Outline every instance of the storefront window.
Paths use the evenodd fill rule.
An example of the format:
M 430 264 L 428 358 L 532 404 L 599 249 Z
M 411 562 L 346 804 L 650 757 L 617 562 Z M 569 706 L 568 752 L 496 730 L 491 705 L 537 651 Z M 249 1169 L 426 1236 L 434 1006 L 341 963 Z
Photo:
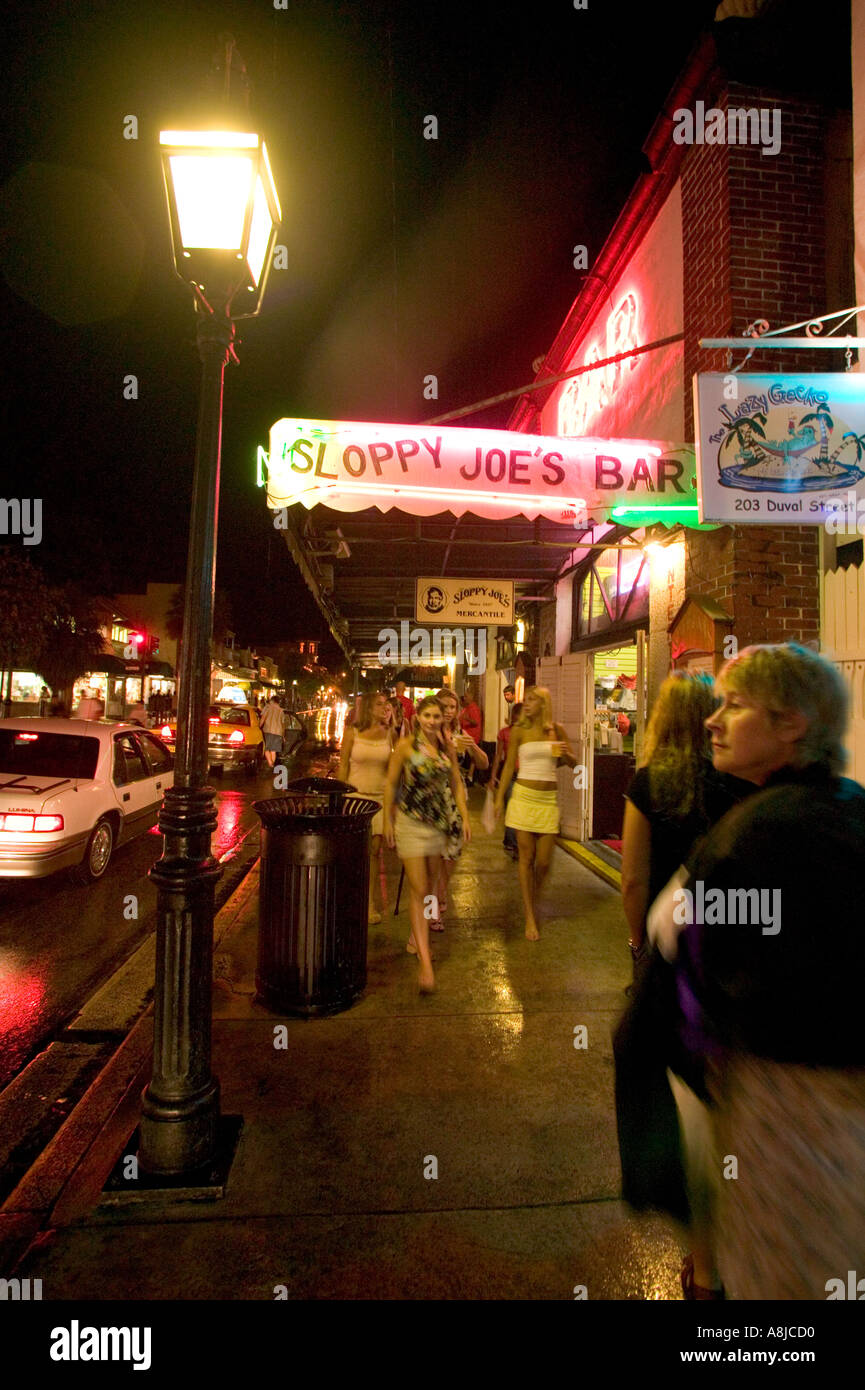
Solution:
M 575 639 L 581 639 L 607 630 L 619 622 L 631 622 L 648 615 L 649 564 L 639 551 L 619 550 L 612 547 L 601 552 L 592 560 L 575 589 L 576 624 Z
M 94 698 L 108 700 L 108 677 L 103 673 L 88 673 L 74 683 L 73 692 L 73 703 L 76 704 L 81 698 Z
M 11 701 L 16 702 L 31 702 L 38 703 L 43 685 L 41 677 L 32 672 L 14 671 L 12 675 Z

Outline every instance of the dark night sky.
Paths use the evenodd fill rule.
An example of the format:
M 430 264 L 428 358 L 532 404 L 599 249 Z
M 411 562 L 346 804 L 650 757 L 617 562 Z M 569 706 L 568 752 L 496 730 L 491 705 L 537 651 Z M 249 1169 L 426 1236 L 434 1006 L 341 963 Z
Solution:
M 0 194 L 0 302 L 5 330 L 3 495 L 43 497 L 45 541 L 27 555 L 58 573 L 120 590 L 184 575 L 198 388 L 192 305 L 171 269 L 157 141 L 178 100 L 201 87 L 218 32 L 233 31 L 253 83 L 251 120 L 266 136 L 282 203 L 289 269 L 273 272 L 261 319 L 241 324 L 240 366 L 227 371 L 217 583 L 229 592 L 239 637 L 261 645 L 324 628 L 254 485 L 255 449 L 279 415 L 416 422 L 528 381 L 581 285 L 571 248 L 585 243 L 591 264 L 644 163 L 640 145 L 716 0 L 645 4 L 594 0 L 581 12 L 568 0 L 520 6 L 302 0 L 281 11 L 269 3 L 83 3 L 72 6 L 22 5 L 4 12 L 4 155 Z M 439 377 L 439 401 L 422 399 L 427 373 Z M 507 422 L 508 405 L 474 420 L 490 426 Z M 123 378 L 138 376 L 139 400 L 123 400 Z M 438 117 L 439 140 L 423 140 L 423 117 Z M 139 140 L 123 139 L 123 118 L 138 117 Z

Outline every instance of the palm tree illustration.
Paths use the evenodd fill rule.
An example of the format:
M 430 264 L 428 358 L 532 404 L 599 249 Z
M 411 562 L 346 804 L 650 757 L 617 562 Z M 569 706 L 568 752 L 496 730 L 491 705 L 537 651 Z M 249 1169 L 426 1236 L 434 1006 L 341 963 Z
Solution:
M 851 431 L 847 431 L 843 436 L 838 446 L 828 460 L 828 466 L 835 466 L 838 458 L 848 441 L 852 441 L 854 447 L 856 451 L 856 460 L 857 464 L 861 462 L 862 457 L 865 452 L 865 434 L 859 435 Z
M 819 456 L 813 461 L 821 468 L 829 465 L 828 446 L 829 433 L 834 427 L 834 422 L 828 408 L 824 403 L 820 403 L 815 411 L 803 417 L 800 421 L 800 426 L 816 421 L 819 425 L 821 441 Z
M 724 449 L 729 445 L 735 435 L 741 452 L 746 450 L 754 452 L 756 456 L 744 466 L 749 467 L 762 461 L 763 455 L 758 442 L 753 440 L 752 436 L 756 434 L 765 440 L 765 431 L 763 427 L 767 421 L 767 416 L 760 411 L 751 417 L 742 417 L 729 427 L 727 437 L 724 442 Z

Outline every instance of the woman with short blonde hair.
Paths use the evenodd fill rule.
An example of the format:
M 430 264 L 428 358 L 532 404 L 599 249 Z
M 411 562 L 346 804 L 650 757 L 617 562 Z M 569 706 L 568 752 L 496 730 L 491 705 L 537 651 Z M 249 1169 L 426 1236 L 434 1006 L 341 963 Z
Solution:
M 707 722 L 716 770 L 746 779 L 755 789 L 712 830 L 683 873 L 680 888 L 662 894 L 649 916 L 649 931 L 675 962 L 688 1044 L 695 1056 L 709 1059 L 708 1082 L 718 1154 L 737 1157 L 737 1181 L 716 1181 L 715 1229 L 718 1270 L 728 1294 L 739 1300 L 819 1300 L 838 1296 L 848 1268 L 865 1248 L 865 1038 L 861 1026 L 861 984 L 865 957 L 861 907 L 865 897 L 865 788 L 840 775 L 848 695 L 837 667 L 810 649 L 793 643 L 745 648 L 723 668 L 718 681 L 723 703 Z

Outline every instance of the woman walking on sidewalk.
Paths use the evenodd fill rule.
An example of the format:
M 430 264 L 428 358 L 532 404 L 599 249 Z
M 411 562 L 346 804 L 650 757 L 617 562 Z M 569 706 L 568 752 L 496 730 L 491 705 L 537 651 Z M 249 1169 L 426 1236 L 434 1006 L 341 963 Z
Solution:
M 520 769 L 507 810 L 506 825 L 517 831 L 520 880 L 526 917 L 525 936 L 531 940 L 539 939 L 536 905 L 550 865 L 555 838 L 559 831 L 559 811 L 557 795 L 556 764 L 562 758 L 572 769 L 577 764 L 564 730 L 553 722 L 550 691 L 542 687 L 531 687 L 526 693 L 522 715 L 510 738 L 507 759 L 495 798 L 496 815 L 500 814 L 519 759 Z
M 344 732 L 338 775 L 338 779 L 354 786 L 359 794 L 383 804 L 385 781 L 389 759 L 393 748 L 393 741 L 388 724 L 390 709 L 386 696 L 382 692 L 364 693 L 359 702 L 359 710 L 355 723 Z M 380 923 L 383 918 L 375 905 L 375 888 L 377 880 L 383 829 L 383 811 L 379 810 L 373 819 L 371 828 L 368 920 L 370 925 Z
M 720 1290 L 712 1252 L 705 1155 L 708 1151 L 703 1108 L 698 1098 L 705 1091 L 701 1067 L 688 1058 L 677 1038 L 678 1009 L 673 965 L 646 945 L 646 919 L 652 904 L 709 828 L 753 788 L 746 782 L 724 777 L 712 767 L 709 734 L 705 725 L 719 703 L 710 677 L 676 670 L 660 686 L 647 729 L 643 759 L 626 794 L 622 852 L 622 897 L 634 967 L 633 999 L 614 1035 L 616 1109 L 624 1196 L 637 1210 L 655 1206 L 688 1223 L 695 1298 Z
M 443 711 L 443 731 L 446 742 L 450 738 L 459 760 L 463 759 L 478 771 L 485 771 L 489 766 L 488 757 L 472 738 L 461 729 L 459 721 L 459 702 L 453 691 L 443 688 L 435 696 Z M 450 838 L 443 857 L 437 890 L 436 917 L 430 921 L 430 929 L 434 931 L 444 931 L 443 921 L 447 907 L 450 881 L 461 853 L 463 843 L 461 818 L 458 810 L 454 806 L 455 816 L 458 827 Z
M 522 702 L 518 702 L 509 707 L 509 716 L 508 723 L 500 729 L 497 738 L 496 754 L 490 781 L 491 788 L 494 793 L 499 783 L 499 775 L 506 763 L 511 733 L 518 722 L 523 708 Z M 516 831 L 506 825 L 503 840 L 503 847 L 513 859 L 518 858 L 518 852 Z M 511 781 L 504 798 L 504 808 L 506 812 L 515 782 Z
M 401 738 L 390 758 L 384 792 L 384 823 L 387 845 L 396 847 L 409 884 L 411 935 L 407 949 L 419 957 L 420 969 L 418 980 L 421 993 L 431 992 L 435 984 L 429 944 L 429 922 L 425 912 L 428 900 L 435 897 L 443 857 L 450 838 L 461 832 L 466 842 L 470 837 L 467 802 L 453 746 L 448 744 L 442 729 L 443 711 L 436 697 L 428 696 L 417 705 L 415 734 Z M 456 823 L 455 810 L 461 819 L 461 827 Z

